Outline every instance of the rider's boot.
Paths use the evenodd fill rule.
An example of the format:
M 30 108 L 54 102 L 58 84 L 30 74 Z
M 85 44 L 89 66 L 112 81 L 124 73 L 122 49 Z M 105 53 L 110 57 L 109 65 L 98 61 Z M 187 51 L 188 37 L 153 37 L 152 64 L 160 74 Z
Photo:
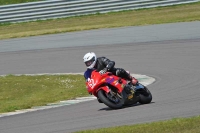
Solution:
M 132 80 L 131 81 L 133 85 L 137 85 L 138 81 L 136 78 L 132 77 Z
M 127 72 L 127 76 L 128 78 L 127 79 L 134 85 L 136 85 L 138 82 L 139 81 L 135 78 L 131 76 L 129 71 L 125 71 Z
M 137 79 L 136 79 L 130 75 L 129 71 L 125 71 L 124 69 L 119 68 L 118 70 L 117 68 L 116 75 L 130 81 L 133 85 L 136 85 L 138 83 Z

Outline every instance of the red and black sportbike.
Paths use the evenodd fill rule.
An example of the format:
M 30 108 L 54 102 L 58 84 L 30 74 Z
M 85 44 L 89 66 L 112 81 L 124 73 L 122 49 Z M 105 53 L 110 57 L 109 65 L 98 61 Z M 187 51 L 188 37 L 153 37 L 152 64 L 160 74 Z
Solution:
M 123 106 L 135 104 L 138 102 L 142 104 L 147 104 L 151 102 L 152 100 L 152 95 L 148 88 L 143 85 L 139 83 L 138 82 L 135 86 L 131 84 L 131 82 L 116 76 L 109 72 L 107 72 L 104 74 L 100 74 L 98 71 L 94 70 L 93 72 L 92 70 L 91 76 L 86 83 L 86 85 L 88 92 L 89 93 L 97 97 L 98 101 L 101 103 L 103 103 L 109 107 L 114 109 L 118 109 L 123 107 Z

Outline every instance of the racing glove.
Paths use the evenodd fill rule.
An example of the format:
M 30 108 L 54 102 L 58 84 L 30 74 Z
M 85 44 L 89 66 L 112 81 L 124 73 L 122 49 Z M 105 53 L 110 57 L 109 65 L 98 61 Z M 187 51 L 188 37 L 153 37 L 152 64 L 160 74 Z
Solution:
M 101 74 L 102 74 L 106 73 L 108 69 L 106 68 L 105 68 L 100 71 L 98 72 Z

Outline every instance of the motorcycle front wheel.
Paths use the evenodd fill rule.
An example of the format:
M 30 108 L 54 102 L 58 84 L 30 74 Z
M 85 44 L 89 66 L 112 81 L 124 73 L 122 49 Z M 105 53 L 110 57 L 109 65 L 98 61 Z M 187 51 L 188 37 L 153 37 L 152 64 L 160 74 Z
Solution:
M 98 96 L 99 98 L 104 104 L 113 109 L 117 109 L 122 108 L 123 104 L 122 99 L 121 99 L 116 95 L 112 95 L 109 93 L 104 92 L 106 91 L 100 90 L 98 92 Z

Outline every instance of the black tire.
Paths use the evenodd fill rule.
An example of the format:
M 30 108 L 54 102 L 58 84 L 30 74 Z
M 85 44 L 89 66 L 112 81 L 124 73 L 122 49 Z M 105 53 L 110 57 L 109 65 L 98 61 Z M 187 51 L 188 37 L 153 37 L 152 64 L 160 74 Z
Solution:
M 101 90 L 98 91 L 98 96 L 99 98 L 104 104 L 113 109 L 117 109 L 122 108 L 123 105 L 121 100 L 118 98 L 119 102 L 115 103 L 108 98 L 105 91 Z
M 147 87 L 144 88 L 147 94 L 143 95 L 145 94 L 141 94 L 139 95 L 140 97 L 139 103 L 144 104 L 146 104 L 151 103 L 152 99 L 152 95 L 150 91 L 149 91 Z

